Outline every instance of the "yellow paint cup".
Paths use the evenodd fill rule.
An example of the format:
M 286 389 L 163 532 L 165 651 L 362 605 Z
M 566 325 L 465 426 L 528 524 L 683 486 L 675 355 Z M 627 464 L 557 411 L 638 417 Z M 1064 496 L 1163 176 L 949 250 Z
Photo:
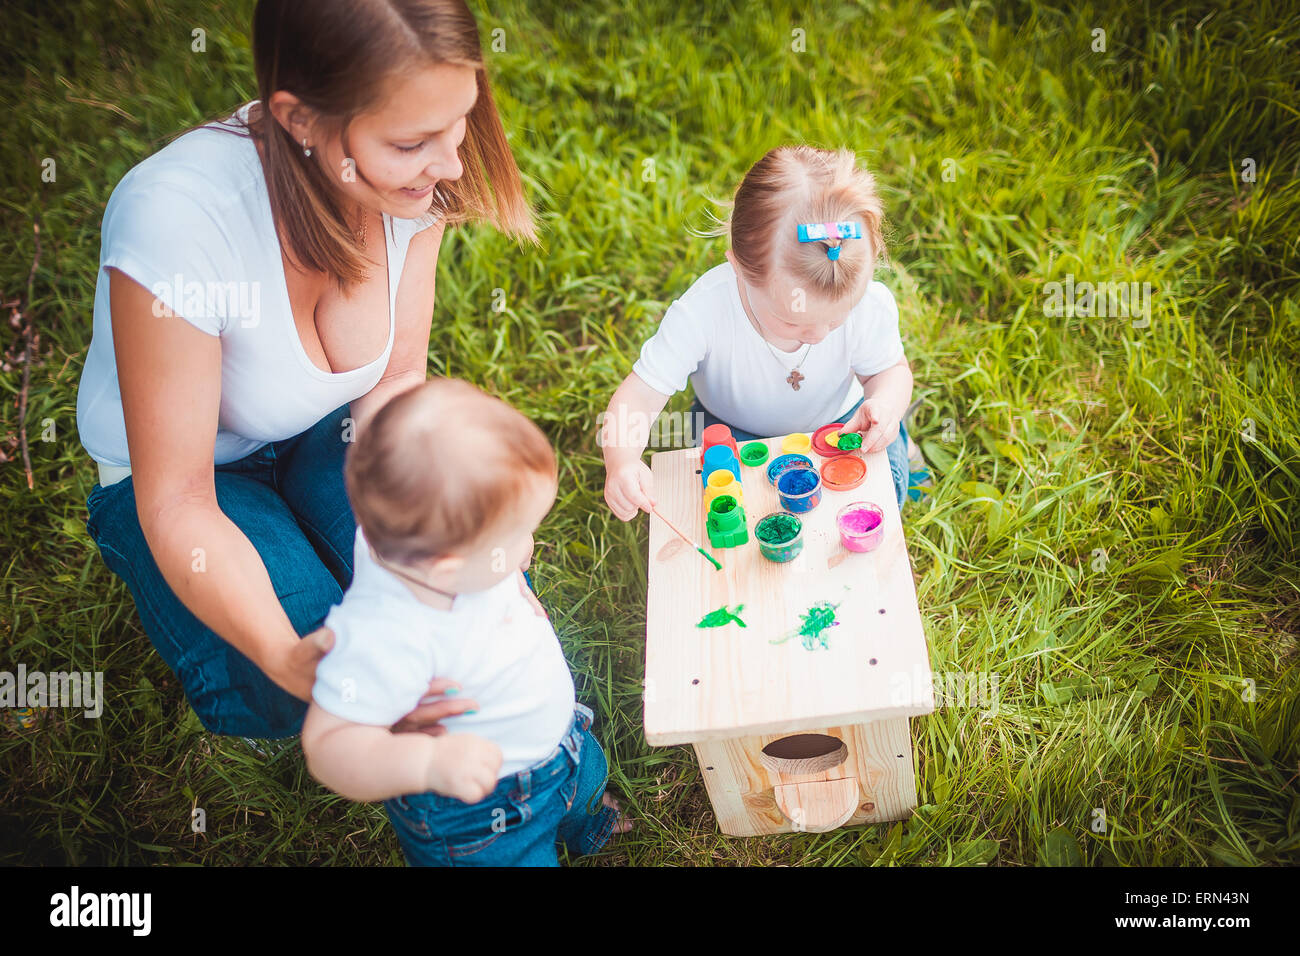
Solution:
M 806 454 L 810 452 L 812 447 L 810 434 L 804 433 L 793 433 L 784 437 L 781 445 L 783 453 L 792 454 Z
M 738 504 L 743 505 L 742 484 L 736 480 L 729 471 L 721 470 L 711 475 L 704 493 L 704 505 L 707 512 L 715 498 L 725 495 L 729 495 L 735 498 Z

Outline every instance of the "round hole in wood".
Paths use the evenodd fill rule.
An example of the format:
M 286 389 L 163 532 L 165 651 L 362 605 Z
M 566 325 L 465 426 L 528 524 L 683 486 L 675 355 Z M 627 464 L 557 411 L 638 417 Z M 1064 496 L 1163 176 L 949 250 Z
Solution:
M 877 664 L 877 659 L 873 657 L 869 659 L 869 664 L 873 666 Z
M 842 740 L 828 734 L 794 734 L 771 742 L 762 748 L 760 760 L 764 767 L 773 772 L 783 774 L 801 774 L 820 773 L 842 764 L 848 757 L 848 747 Z
M 692 685 L 698 685 L 700 682 L 698 678 L 692 680 Z

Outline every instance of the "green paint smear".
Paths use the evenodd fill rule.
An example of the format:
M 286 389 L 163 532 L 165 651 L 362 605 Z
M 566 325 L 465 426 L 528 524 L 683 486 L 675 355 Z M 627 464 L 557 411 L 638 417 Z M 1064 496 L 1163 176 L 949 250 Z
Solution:
M 813 650 L 817 647 L 828 648 L 828 637 L 825 632 L 828 628 L 838 625 L 834 611 L 838 604 L 831 604 L 825 600 L 811 607 L 801 618 L 802 623 L 799 629 L 778 640 L 771 641 L 772 644 L 781 644 L 796 636 L 800 637 L 805 650 Z
M 849 450 L 861 448 L 863 439 L 861 433 L 850 433 L 846 434 L 841 434 L 837 441 L 838 448 Z
M 710 628 L 724 626 L 733 621 L 741 627 L 748 627 L 738 615 L 744 608 L 743 604 L 737 606 L 734 612 L 728 610 L 726 606 L 706 614 L 696 626 L 700 628 Z
M 792 539 L 798 535 L 801 526 L 799 520 L 792 516 L 779 514 L 764 519 L 755 530 L 756 537 L 763 542 L 774 545 L 784 543 Z

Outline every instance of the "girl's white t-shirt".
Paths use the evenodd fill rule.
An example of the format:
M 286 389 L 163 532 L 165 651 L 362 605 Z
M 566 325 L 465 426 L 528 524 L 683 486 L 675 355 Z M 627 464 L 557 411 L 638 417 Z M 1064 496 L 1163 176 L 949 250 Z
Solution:
M 898 363 L 904 356 L 896 302 L 888 288 L 877 280 L 870 283 L 862 299 L 852 309 L 844 324 L 818 343 L 787 354 L 763 340 L 745 314 L 733 267 L 726 261 L 705 273 L 668 308 L 655 334 L 643 346 L 633 370 L 648 386 L 669 397 L 692 383 L 700 403 L 723 422 L 764 438 L 811 430 L 838 419 L 864 397 L 859 376 L 871 376 Z M 795 391 L 787 380 L 796 365 L 803 377 Z
M 82 445 L 101 466 L 130 466 L 111 325 L 109 267 L 117 268 L 149 290 L 172 311 L 203 332 L 221 338 L 221 395 L 213 464 L 234 462 L 269 442 L 287 439 L 308 429 L 333 410 L 367 393 L 382 377 L 394 343 L 396 295 L 409 243 L 417 232 L 437 222 L 432 216 L 411 220 L 383 216 L 388 265 L 389 336 L 383 351 L 366 365 L 334 374 L 317 368 L 304 352 L 292 315 L 281 254 L 260 158 L 250 137 L 209 127 L 186 133 L 130 170 L 113 191 L 104 214 L 94 309 L 92 339 L 78 389 L 77 426 Z M 246 120 L 249 103 L 234 114 Z
M 498 779 L 514 774 L 547 758 L 563 738 L 573 718 L 576 698 L 572 675 L 552 625 L 522 596 L 520 575 L 511 575 L 486 591 L 457 595 L 450 610 L 435 609 L 418 600 L 401 580 L 373 560 L 363 530 L 358 525 L 354 549 L 354 577 L 341 602 L 332 608 L 323 622 L 334 634 L 335 644 L 318 664 L 312 699 L 327 712 L 354 723 L 389 727 L 416 707 L 434 677 L 450 678 L 462 686 L 461 694 L 478 702 L 477 712 L 446 717 L 440 722 L 450 733 L 474 733 L 498 744 L 504 756 Z

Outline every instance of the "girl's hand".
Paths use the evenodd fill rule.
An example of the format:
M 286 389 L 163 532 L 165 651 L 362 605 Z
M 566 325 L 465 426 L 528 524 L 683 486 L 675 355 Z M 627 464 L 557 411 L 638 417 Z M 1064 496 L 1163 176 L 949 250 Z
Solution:
M 654 481 L 650 468 L 639 459 L 608 471 L 604 492 L 605 499 L 615 516 L 624 521 L 630 521 L 641 509 L 649 513 L 657 503 L 654 497 Z
M 503 761 L 503 753 L 498 745 L 482 737 L 471 734 L 450 734 L 441 740 L 435 749 L 427 769 L 425 782 L 428 789 L 443 795 L 453 797 L 469 804 L 478 803 L 487 797 L 496 786 L 498 773 Z
M 899 436 L 901 415 L 890 410 L 892 406 L 878 399 L 866 399 L 846 424 L 840 429 L 841 433 L 861 432 L 863 439 L 862 449 L 864 453 L 874 453 L 885 449 Z
M 443 678 L 435 678 L 429 685 L 424 698 L 446 695 L 446 699 L 425 703 L 424 700 L 412 711 L 391 727 L 393 733 L 410 732 L 421 732 L 433 737 L 440 737 L 449 731 L 438 722 L 444 718 L 477 709 L 477 702 L 471 698 L 451 697 L 460 689 L 454 680 Z

